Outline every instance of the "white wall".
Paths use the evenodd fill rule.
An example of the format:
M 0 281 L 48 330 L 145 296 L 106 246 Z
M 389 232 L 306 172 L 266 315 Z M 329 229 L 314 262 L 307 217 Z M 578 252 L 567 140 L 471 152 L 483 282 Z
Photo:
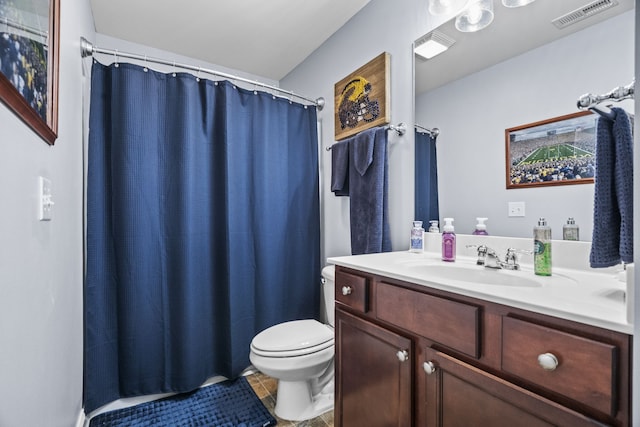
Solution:
M 93 37 L 93 22 L 88 0 L 62 0 L 61 8 L 59 108 L 58 138 L 54 146 L 50 147 L 17 118 L 4 104 L 0 103 L 0 406 L 0 426 L 39 426 L 66 427 L 75 425 L 82 406 L 82 326 L 82 282 L 83 260 L 82 231 L 83 218 L 82 197 L 82 70 L 79 46 L 79 36 Z M 37 178 L 41 175 L 53 180 L 54 219 L 50 222 L 38 222 L 37 217 Z
M 606 21 L 416 97 L 416 121 L 441 130 L 438 140 L 438 174 L 441 217 L 455 217 L 458 232 L 472 233 L 477 216 L 489 217 L 488 228 L 490 234 L 529 238 L 538 217 L 546 217 L 553 230 L 554 237 L 561 238 L 562 226 L 570 216 L 580 225 L 581 240 L 591 240 L 593 225 L 593 184 L 513 189 L 505 189 L 505 129 L 580 111 L 575 107 L 578 96 L 588 92 L 599 94 L 631 82 L 634 75 L 634 11 L 630 11 Z M 508 201 L 525 201 L 527 217 L 510 219 L 507 215 Z M 629 100 L 617 105 L 633 112 L 633 102 Z
M 277 87 L 278 87 L 280 82 L 237 70 L 198 60 L 176 53 L 153 48 L 140 44 L 98 33 L 97 32 L 94 45 L 100 48 L 135 54 L 161 60 L 175 62 L 178 64 L 183 64 L 224 73 Z M 204 72 L 191 71 L 182 69 L 177 69 L 171 65 L 166 65 L 125 58 L 119 58 L 119 61 L 133 63 L 143 66 L 145 65 L 154 70 L 167 73 L 175 71 L 178 72 L 187 72 L 207 79 L 216 80 L 220 79 Z M 104 64 L 110 64 L 114 62 L 116 56 L 108 54 L 101 54 L 95 53 L 94 58 Z M 239 82 L 239 86 L 251 89 L 268 90 L 258 87 L 252 86 L 251 84 Z
M 318 115 L 321 125 L 321 166 L 323 183 L 330 183 L 331 172 L 331 154 L 324 149 L 334 143 L 334 84 L 384 51 L 391 54 L 391 124 L 403 122 L 408 125 L 408 132 L 400 138 L 395 132 L 389 132 L 389 217 L 393 250 L 407 250 L 410 230 L 414 212 L 414 172 L 413 59 L 412 42 L 443 21 L 435 22 L 427 13 L 425 0 L 373 0 L 281 82 L 282 87 L 313 97 L 323 96 L 328 104 Z M 324 252 L 326 256 L 350 255 L 349 198 L 333 196 L 329 185 L 325 184 L 322 191 Z

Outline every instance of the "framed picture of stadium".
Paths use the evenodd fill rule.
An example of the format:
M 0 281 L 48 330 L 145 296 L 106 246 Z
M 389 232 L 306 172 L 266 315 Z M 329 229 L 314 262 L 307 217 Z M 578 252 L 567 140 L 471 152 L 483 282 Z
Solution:
M 594 182 L 595 162 L 596 122 L 598 116 L 590 111 L 585 111 L 553 118 L 505 130 L 506 152 L 506 189 L 552 185 L 585 184 Z
M 0 100 L 5 104 L 24 122 L 49 145 L 53 145 L 57 137 L 58 58 L 59 44 L 59 18 L 60 0 L 0 0 Z

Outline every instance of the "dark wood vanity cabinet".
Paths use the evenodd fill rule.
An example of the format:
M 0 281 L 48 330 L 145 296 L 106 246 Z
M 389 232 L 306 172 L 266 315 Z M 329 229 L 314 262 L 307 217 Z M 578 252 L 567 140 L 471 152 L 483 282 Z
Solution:
M 339 427 L 436 426 L 630 426 L 630 366 L 631 339 L 629 335 L 527 311 L 337 266 L 336 275 L 336 388 L 335 425 Z
M 412 418 L 412 356 L 413 352 L 411 340 L 374 324 L 338 310 L 336 314 L 336 342 L 341 343 L 336 348 L 337 372 L 336 391 L 342 398 L 336 402 L 334 417 L 340 421 L 337 425 L 350 426 L 410 426 Z

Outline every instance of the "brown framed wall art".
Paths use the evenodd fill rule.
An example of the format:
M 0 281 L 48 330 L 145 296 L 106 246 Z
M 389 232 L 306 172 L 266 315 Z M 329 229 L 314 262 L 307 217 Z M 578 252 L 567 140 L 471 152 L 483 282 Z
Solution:
M 507 129 L 505 131 L 506 171 L 506 189 L 555 185 L 594 183 L 596 155 L 595 151 L 597 115 L 589 111 L 585 111 L 566 115 Z
M 385 52 L 381 54 L 363 66 L 353 72 L 335 84 L 335 95 L 334 100 L 335 114 L 335 140 L 341 140 L 372 127 L 388 124 L 390 120 L 390 54 Z
M 10 109 L 48 144 L 53 145 L 57 137 L 59 28 L 60 0 L 0 0 L 0 98 Z

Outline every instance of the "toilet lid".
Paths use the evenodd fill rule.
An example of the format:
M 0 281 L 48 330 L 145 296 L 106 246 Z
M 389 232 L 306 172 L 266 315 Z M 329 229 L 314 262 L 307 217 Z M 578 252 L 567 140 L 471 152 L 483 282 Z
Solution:
M 254 337 L 251 344 L 252 348 L 261 352 L 287 352 L 307 349 L 317 351 L 316 347 L 323 348 L 333 344 L 334 333 L 332 328 L 313 319 L 301 320 L 291 321 L 275 325 L 264 330 Z

